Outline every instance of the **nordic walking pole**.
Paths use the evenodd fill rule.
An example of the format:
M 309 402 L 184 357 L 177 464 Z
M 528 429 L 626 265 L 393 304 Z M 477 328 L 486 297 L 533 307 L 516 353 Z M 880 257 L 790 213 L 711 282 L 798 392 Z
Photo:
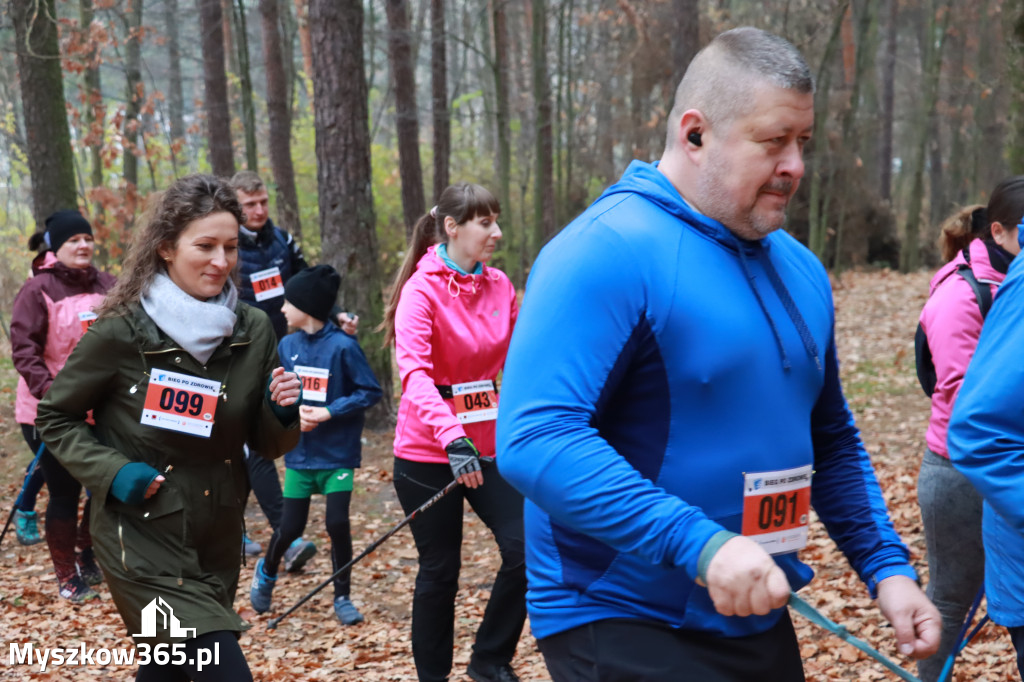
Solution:
M 273 630 L 287 617 L 329 584 L 342 573 L 376 549 L 398 531 L 408 524 L 419 514 L 433 505 L 459 485 L 457 478 L 449 483 L 419 507 L 412 512 L 385 534 L 371 544 L 361 553 L 335 572 L 327 579 L 306 595 L 279 617 L 271 619 L 267 625 L 268 630 Z
M 24 494 L 29 482 L 37 467 L 41 456 L 45 448 L 45 444 L 41 444 L 36 453 L 26 473 L 21 490 L 13 506 L 5 524 L 2 532 L 0 532 L 0 547 L 15 514 L 22 501 Z

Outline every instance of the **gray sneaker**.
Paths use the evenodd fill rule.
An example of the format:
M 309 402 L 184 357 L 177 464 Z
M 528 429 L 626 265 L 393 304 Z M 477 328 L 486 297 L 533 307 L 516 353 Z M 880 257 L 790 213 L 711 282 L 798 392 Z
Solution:
M 245 555 L 252 557 L 257 556 L 263 552 L 261 544 L 253 540 L 245 533 L 243 536 L 243 550 Z
M 298 538 L 291 544 L 285 552 L 283 558 L 283 562 L 285 571 L 290 573 L 300 571 L 304 566 L 316 553 L 317 549 L 313 542 L 306 540 L 302 538 Z

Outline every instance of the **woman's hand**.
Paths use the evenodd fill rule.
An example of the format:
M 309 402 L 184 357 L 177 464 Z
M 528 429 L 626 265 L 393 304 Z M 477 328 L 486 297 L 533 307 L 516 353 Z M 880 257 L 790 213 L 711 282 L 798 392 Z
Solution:
M 287 407 L 295 403 L 301 397 L 301 383 L 297 375 L 293 372 L 286 372 L 283 367 L 277 367 L 272 372 L 270 386 L 271 400 L 282 407 Z
M 304 405 L 299 407 L 300 417 L 300 430 L 304 432 L 312 431 L 317 425 L 330 419 L 331 415 L 329 411 L 326 407 L 317 407 Z
M 166 480 L 163 475 L 158 475 L 150 484 L 147 489 L 144 498 L 148 499 L 154 496 L 157 492 L 161 486 L 162 482 Z

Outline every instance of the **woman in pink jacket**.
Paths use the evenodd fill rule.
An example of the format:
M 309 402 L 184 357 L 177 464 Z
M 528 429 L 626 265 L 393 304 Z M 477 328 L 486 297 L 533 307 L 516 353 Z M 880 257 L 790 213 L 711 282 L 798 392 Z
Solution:
M 433 209 L 416 223 L 409 250 L 395 282 L 384 325 L 395 345 L 403 392 L 396 426 L 394 484 L 405 513 L 410 513 L 456 477 L 462 485 L 410 523 L 419 557 L 412 612 L 412 645 L 419 681 L 447 681 L 453 658 L 455 604 L 460 566 L 464 498 L 494 534 L 502 561 L 477 635 L 467 673 L 476 682 L 519 680 L 510 665 L 526 617 L 525 600 L 526 587 L 521 496 L 493 468 L 484 465 L 495 456 L 495 422 L 498 404 L 496 381 L 503 366 L 518 310 L 514 286 L 503 272 L 486 265 L 502 235 L 497 220 L 501 208 L 491 192 L 477 185 L 461 183 L 446 188 Z
M 918 480 L 918 495 L 923 519 L 929 566 L 927 594 L 944 618 L 939 652 L 917 664 L 922 682 L 937 680 L 974 598 L 984 582 L 984 553 L 982 541 L 982 498 L 964 476 L 951 466 L 946 444 L 949 419 L 967 367 L 976 348 L 987 307 L 1020 248 L 1017 239 L 1018 225 L 1024 215 L 1024 175 L 1003 180 L 993 191 L 987 207 L 968 207 L 949 219 L 942 230 L 941 244 L 944 255 L 950 259 L 931 280 L 930 296 L 920 315 L 919 340 L 919 375 L 921 371 L 921 341 L 926 340 L 934 368 L 931 416 L 926 436 L 926 448 Z M 922 385 L 933 383 L 923 377 Z M 973 275 L 978 293 L 970 280 Z
M 16 296 L 12 310 L 11 337 L 13 362 L 19 374 L 16 402 L 16 417 L 28 445 L 35 453 L 43 445 L 35 426 L 37 405 L 96 315 L 93 311 L 103 301 L 115 278 L 92 267 L 94 244 L 91 224 L 76 210 L 63 210 L 48 216 L 43 238 L 48 249 L 33 262 L 33 274 Z M 45 447 L 39 460 L 49 492 L 45 521 L 45 534 L 61 596 L 75 603 L 97 598 L 98 594 L 90 587 L 102 581 L 102 575 L 94 559 L 90 534 L 88 500 L 79 525 L 78 512 L 81 486 Z

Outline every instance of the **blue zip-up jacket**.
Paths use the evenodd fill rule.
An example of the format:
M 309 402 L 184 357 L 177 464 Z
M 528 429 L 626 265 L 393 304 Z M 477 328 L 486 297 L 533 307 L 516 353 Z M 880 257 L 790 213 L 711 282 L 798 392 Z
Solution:
M 328 322 L 320 331 L 311 335 L 303 331 L 297 331 L 282 338 L 277 349 L 282 365 L 288 371 L 294 371 L 296 365 L 329 370 L 325 402 L 309 400 L 304 392 L 302 404 L 328 408 L 333 417 L 309 432 L 303 432 L 296 448 L 285 455 L 286 467 L 294 469 L 358 468 L 361 463 L 361 439 L 365 410 L 378 402 L 383 393 L 357 340 Z
M 505 367 L 497 429 L 499 470 L 527 499 L 525 512 L 531 629 L 539 639 L 589 622 L 611 618 L 647 619 L 724 636 L 742 636 L 764 631 L 777 622 L 782 610 L 764 616 L 726 617 L 716 613 L 706 589 L 696 586 L 700 551 L 716 532 L 741 530 L 744 473 L 775 471 L 813 464 L 812 505 L 870 590 L 889 575 L 914 575 L 906 548 L 892 527 L 874 473 L 841 390 L 834 341 L 834 313 L 829 281 L 817 258 L 782 230 L 756 242 L 740 241 L 721 224 L 693 211 L 656 166 L 635 161 L 620 180 L 544 248 L 532 271 Z M 774 557 L 795 590 L 808 583 L 813 573 L 793 552 Z M 797 308 L 788 313 L 782 300 L 792 297 Z
M 239 299 L 264 311 L 270 318 L 279 340 L 287 333 L 287 323 L 281 310 L 283 295 L 257 302 L 251 279 L 252 274 L 274 267 L 279 269 L 283 283 L 287 283 L 291 276 L 308 267 L 300 248 L 289 233 L 279 228 L 269 218 L 263 227 L 252 237 L 250 231 L 243 229 L 239 231 L 239 274 L 240 278 Z
M 988 612 L 995 622 L 1006 627 L 1024 627 L 1024 407 L 1024 366 L 1021 362 L 1021 345 L 1024 341 L 1024 260 L 1019 255 L 1013 261 L 985 320 L 976 350 L 967 370 L 950 418 L 947 439 L 948 452 L 953 465 L 965 475 L 984 498 L 983 533 L 985 552 L 985 587 Z

